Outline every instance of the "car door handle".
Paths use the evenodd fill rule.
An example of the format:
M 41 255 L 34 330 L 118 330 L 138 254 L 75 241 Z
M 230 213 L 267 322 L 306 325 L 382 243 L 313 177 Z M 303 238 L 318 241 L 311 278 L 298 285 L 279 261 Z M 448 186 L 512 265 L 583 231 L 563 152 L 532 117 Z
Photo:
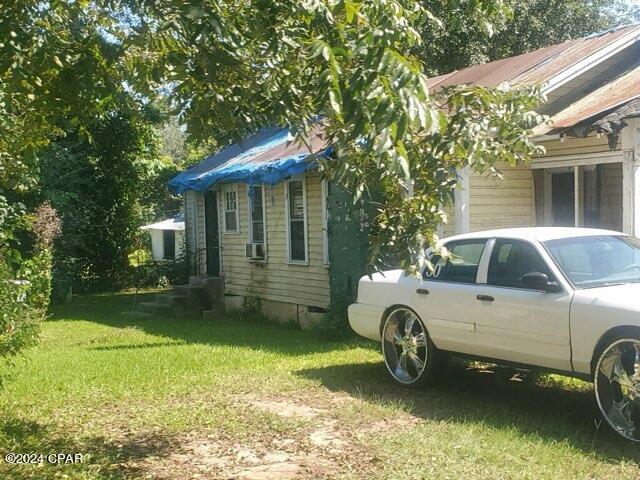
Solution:
M 494 301 L 494 297 L 487 295 L 483 295 L 479 294 L 476 296 L 477 300 L 484 301 L 492 302 Z
M 423 295 L 427 295 L 429 294 L 429 290 L 422 288 L 418 288 L 416 291 L 416 293 Z

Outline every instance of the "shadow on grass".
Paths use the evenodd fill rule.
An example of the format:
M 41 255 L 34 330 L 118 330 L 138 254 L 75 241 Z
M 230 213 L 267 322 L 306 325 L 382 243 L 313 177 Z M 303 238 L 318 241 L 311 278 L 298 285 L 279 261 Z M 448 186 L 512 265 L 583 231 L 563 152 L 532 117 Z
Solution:
M 171 451 L 173 444 L 169 439 L 160 435 L 127 438 L 114 442 L 102 437 L 78 438 L 60 436 L 60 433 L 53 433 L 44 425 L 31 421 L 15 418 L 5 418 L 0 421 L 0 451 L 3 456 L 7 453 L 31 453 L 44 455 L 44 462 L 40 464 L 9 464 L 0 460 L 0 477 L 18 480 L 78 477 L 97 479 L 113 479 L 138 478 L 143 475 L 144 471 L 125 463 L 132 461 L 142 460 L 148 457 L 160 456 Z M 50 463 L 46 459 L 49 454 L 82 454 L 82 462 L 74 464 Z
M 401 402 L 407 405 L 411 414 L 422 419 L 452 422 L 461 424 L 472 423 L 484 424 L 499 430 L 514 429 L 523 435 L 549 442 L 566 442 L 575 448 L 613 462 L 628 461 L 636 463 L 640 462 L 640 452 L 637 445 L 617 438 L 603 423 L 598 427 L 599 417 L 590 385 L 578 380 L 567 380 L 571 385 L 532 373 L 528 377 L 508 367 L 478 367 L 454 360 L 434 384 L 420 389 L 403 388 L 392 383 L 383 364 L 350 364 L 297 371 L 298 375 L 321 382 L 327 388 L 333 391 L 347 393 L 370 402 Z
M 105 294 L 76 296 L 70 304 L 52 307 L 49 321 L 72 320 L 93 322 L 117 328 L 135 327 L 149 334 L 160 336 L 167 340 L 133 345 L 99 346 L 93 348 L 102 350 L 135 349 L 169 346 L 173 346 L 177 343 L 213 345 L 229 345 L 269 351 L 288 356 L 296 356 L 347 348 L 357 345 L 370 345 L 370 343 L 354 339 L 350 341 L 324 341 L 310 332 L 302 332 L 292 324 L 280 325 L 258 318 L 243 318 L 235 317 L 231 319 L 222 317 L 218 320 L 206 321 L 199 318 L 171 318 L 159 316 L 154 319 L 135 318 L 122 313 L 132 309 L 133 294 Z M 146 293 L 138 296 L 138 301 L 147 301 L 153 297 L 154 293 Z

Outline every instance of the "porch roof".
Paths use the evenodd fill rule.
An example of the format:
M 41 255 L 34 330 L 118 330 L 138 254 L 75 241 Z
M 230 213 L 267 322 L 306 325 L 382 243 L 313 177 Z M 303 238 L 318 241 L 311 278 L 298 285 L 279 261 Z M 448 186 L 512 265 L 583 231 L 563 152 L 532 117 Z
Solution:
M 624 119 L 627 118 L 640 116 L 640 67 L 634 69 L 587 95 L 552 117 L 548 125 L 541 125 L 534 130 L 535 135 L 558 133 L 570 129 L 572 134 L 578 136 L 584 136 L 590 131 L 599 131 L 605 133 L 615 133 L 625 126 Z
M 319 125 L 313 128 L 306 143 L 294 141 L 289 128 L 266 128 L 206 158 L 201 162 L 172 178 L 167 186 L 176 193 L 182 193 L 188 190 L 205 191 L 219 183 L 240 182 L 251 184 L 273 184 L 278 183 L 291 176 L 316 168 L 318 157 L 326 157 L 332 152 L 323 135 L 323 128 Z

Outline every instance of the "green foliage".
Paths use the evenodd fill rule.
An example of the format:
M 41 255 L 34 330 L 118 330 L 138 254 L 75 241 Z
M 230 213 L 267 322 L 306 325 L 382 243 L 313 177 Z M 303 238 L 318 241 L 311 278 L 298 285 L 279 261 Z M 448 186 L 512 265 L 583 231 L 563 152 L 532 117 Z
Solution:
M 164 181 L 176 171 L 173 165 L 158 158 L 156 132 L 152 125 L 140 121 L 121 111 L 115 111 L 107 117 L 91 125 L 88 130 L 94 140 L 92 143 L 84 142 L 74 135 L 70 135 L 51 146 L 42 156 L 41 194 L 59 211 L 63 221 L 62 235 L 56 243 L 55 267 L 71 276 L 76 291 L 117 289 L 130 286 L 134 273 L 129 261 L 129 255 L 143 233 L 138 229 L 144 222 L 152 219 L 167 195 Z
M 436 227 L 445 219 L 442 207 L 450 202 L 452 188 L 457 184 L 456 169 L 469 165 L 480 170 L 489 170 L 498 159 L 513 163 L 525 161 L 537 151 L 528 137 L 531 128 L 542 120 L 532 112 L 539 96 L 535 87 L 516 91 L 475 88 L 451 89 L 434 96 L 429 92 L 424 67 L 418 58 L 408 53 L 422 43 L 418 28 L 440 28 L 439 17 L 455 7 L 447 5 L 444 12 L 425 9 L 421 2 L 396 0 L 295 2 L 275 0 L 255 5 L 251 2 L 220 3 L 205 10 L 191 3 L 165 2 L 143 2 L 137 11 L 142 19 L 151 19 L 131 42 L 139 48 L 152 42 L 159 47 L 153 64 L 145 60 L 137 69 L 149 68 L 162 74 L 162 81 L 174 85 L 170 100 L 182 114 L 192 135 L 218 138 L 221 142 L 267 124 L 291 124 L 303 140 L 318 115 L 323 114 L 327 137 L 335 149 L 337 161 L 324 162 L 325 174 L 348 188 L 356 202 L 371 200 L 369 191 L 382 191 L 384 196 L 373 224 L 371 266 L 381 269 L 402 251 L 403 267 L 411 266 L 424 245 L 436 243 Z M 488 32 L 496 21 L 500 23 L 508 8 L 502 1 L 474 1 L 468 11 Z

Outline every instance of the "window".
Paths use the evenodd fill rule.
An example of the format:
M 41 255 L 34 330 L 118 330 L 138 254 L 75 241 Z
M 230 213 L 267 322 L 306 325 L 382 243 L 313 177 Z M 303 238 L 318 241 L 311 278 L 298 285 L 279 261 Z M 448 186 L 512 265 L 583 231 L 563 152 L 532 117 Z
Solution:
M 589 288 L 617 284 L 640 283 L 640 240 L 632 237 L 603 235 L 601 236 L 587 236 L 552 240 L 546 241 L 545 245 L 556 263 L 574 285 L 579 288 Z
M 490 285 L 514 288 L 523 288 L 521 278 L 528 273 L 536 272 L 546 274 L 553 282 L 553 276 L 548 267 L 534 246 L 526 242 L 511 240 L 497 240 L 494 245 L 489 264 L 487 282 Z
M 428 280 L 433 280 L 464 283 L 475 283 L 479 264 L 487 240 L 468 240 L 450 243 L 446 247 L 452 255 L 445 263 L 438 254 L 430 258 L 431 262 L 434 267 L 433 273 L 427 268 L 424 273 L 424 278 Z
M 248 191 L 249 197 L 250 219 L 250 241 L 253 243 L 265 244 L 265 224 L 263 188 L 262 186 L 251 186 Z
M 225 187 L 223 191 L 224 195 L 224 233 L 238 233 L 238 215 L 237 194 L 237 190 L 232 186 L 230 187 Z
M 306 195 L 304 182 L 300 180 L 285 182 L 286 192 L 286 208 L 287 212 L 288 244 L 289 261 L 294 262 L 307 262 L 307 243 L 306 220 Z

